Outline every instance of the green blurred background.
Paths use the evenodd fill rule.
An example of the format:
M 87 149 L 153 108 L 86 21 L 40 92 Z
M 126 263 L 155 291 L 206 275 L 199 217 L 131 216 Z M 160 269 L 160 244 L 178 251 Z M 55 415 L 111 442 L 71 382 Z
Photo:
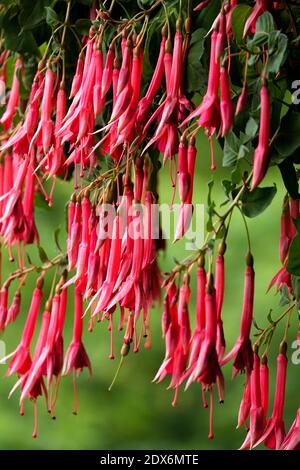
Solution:
M 56 410 L 57 419 L 53 422 L 45 410 L 44 401 L 39 398 L 39 431 L 37 440 L 32 440 L 33 414 L 32 404 L 27 401 L 24 416 L 20 418 L 18 410 L 18 392 L 8 401 L 7 396 L 16 378 L 4 378 L 6 366 L 0 366 L 1 381 L 0 394 L 0 449 L 236 449 L 244 439 L 245 430 L 236 430 L 237 413 L 243 390 L 244 376 L 239 376 L 232 382 L 230 364 L 225 367 L 226 382 L 225 403 L 220 406 L 216 400 L 214 420 L 215 440 L 208 440 L 208 410 L 202 408 L 200 385 L 194 385 L 185 393 L 181 391 L 176 408 L 171 406 L 173 392 L 167 390 L 168 380 L 157 386 L 151 382 L 163 358 L 164 348 L 160 327 L 161 305 L 151 312 L 152 338 L 152 350 L 145 350 L 142 346 L 138 354 L 130 353 L 111 392 L 107 389 L 116 370 L 118 359 L 109 362 L 109 335 L 106 323 L 96 324 L 93 334 L 85 331 L 85 344 L 93 366 L 93 377 L 89 379 L 86 371 L 78 378 L 79 410 L 78 416 L 72 415 L 73 395 L 71 377 L 64 378 L 61 383 Z M 273 291 L 266 294 L 268 283 L 279 268 L 278 247 L 280 208 L 284 192 L 277 168 L 271 168 L 263 185 L 277 184 L 278 192 L 271 206 L 257 218 L 249 220 L 256 275 L 255 318 L 259 325 L 265 326 L 269 308 L 274 308 L 274 319 L 282 311 L 278 306 L 279 299 Z M 228 238 L 228 249 L 226 255 L 226 290 L 223 316 L 228 348 L 233 344 L 238 333 L 242 302 L 244 259 L 247 247 L 245 231 L 240 214 L 236 213 L 233 218 Z M 53 233 L 60 224 L 62 244 L 65 237 L 65 213 L 63 209 L 72 189 L 69 183 L 58 182 L 56 189 L 53 209 L 37 208 L 36 217 L 42 245 L 50 257 L 56 254 Z M 205 202 L 207 197 L 207 183 L 211 180 L 209 148 L 206 139 L 200 138 L 198 144 L 197 169 L 195 177 L 194 202 Z M 27 279 L 22 298 L 22 309 L 16 324 L 9 327 L 1 339 L 5 341 L 7 353 L 12 351 L 18 343 L 32 292 L 34 279 Z M 285 414 L 287 427 L 292 421 L 299 403 L 297 388 L 299 377 L 299 366 L 289 363 Z M 178 260 L 186 256 L 183 242 L 169 247 L 167 252 L 162 254 L 160 261 L 163 272 L 172 269 L 174 255 Z M 221 179 L 228 178 L 229 170 L 222 168 L 220 151 L 218 155 L 213 196 L 216 202 L 222 202 L 224 197 L 221 187 Z M 172 196 L 167 167 L 161 173 L 160 180 L 161 202 L 169 202 Z M 275 338 L 270 357 L 271 379 L 271 406 L 273 397 L 277 347 L 282 331 L 281 325 L 278 329 L 279 338 Z M 70 299 L 65 337 L 65 345 L 70 341 L 72 323 L 72 299 Z M 290 343 L 295 339 L 297 314 L 293 313 L 293 325 L 289 333 Z M 195 300 L 193 296 L 190 308 L 191 321 L 194 322 L 195 310 Z M 4 275 L 14 268 L 4 261 Z M 30 248 L 31 257 L 37 259 L 36 248 Z M 52 276 L 48 274 L 46 289 L 50 289 Z M 117 335 L 116 352 L 121 344 L 121 336 Z

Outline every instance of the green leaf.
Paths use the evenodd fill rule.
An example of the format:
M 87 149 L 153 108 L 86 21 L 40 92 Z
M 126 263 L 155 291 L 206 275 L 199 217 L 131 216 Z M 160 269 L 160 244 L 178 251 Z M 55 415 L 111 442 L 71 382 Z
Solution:
M 232 27 L 236 41 L 239 45 L 243 40 L 243 34 L 244 28 L 246 21 L 250 14 L 252 9 L 249 5 L 240 4 L 235 7 L 232 12 L 231 21 Z
M 90 28 L 92 24 L 91 20 L 90 20 L 86 18 L 81 18 L 83 19 L 78 19 L 75 23 L 76 31 L 83 35 L 87 35 L 89 32 Z
M 212 180 L 208 183 L 208 187 L 207 208 L 207 212 L 209 217 L 207 223 L 207 229 L 208 231 L 212 231 L 213 229 L 213 219 L 215 204 L 213 200 L 212 199 L 212 192 L 214 184 L 214 180 Z
M 40 259 L 43 264 L 47 262 L 48 261 L 49 261 L 48 257 L 44 249 L 39 245 L 38 246 L 38 250 Z
M 256 23 L 256 27 L 255 28 L 257 33 L 270 33 L 275 30 L 274 25 L 274 21 L 273 16 L 268 12 L 264 12 L 258 19 Z
M 268 62 L 267 65 L 267 72 L 269 73 L 273 73 L 275 74 L 279 72 L 280 68 L 284 61 L 286 56 L 287 49 L 288 43 L 288 39 L 286 35 L 282 34 L 281 33 L 278 39 L 277 48 L 275 52 L 269 56 Z
M 21 99 L 26 100 L 28 100 L 27 99 L 29 95 L 29 91 L 25 88 L 22 75 L 21 68 L 19 68 L 16 72 L 17 77 L 19 82 L 19 87 L 20 95 Z
M 300 131 L 299 133 L 300 125 L 300 113 L 293 111 L 289 111 L 284 117 L 281 121 L 280 131 L 277 137 L 274 142 L 274 146 L 278 153 L 284 157 L 288 157 L 294 153 L 300 145 Z
M 204 75 L 204 69 L 201 61 L 204 51 L 204 46 L 206 30 L 200 28 L 192 33 L 190 46 L 187 58 L 186 70 L 185 75 L 186 84 L 186 88 L 188 92 L 194 92 L 198 91 L 203 87 L 203 83 L 205 79 Z
M 54 234 L 54 238 L 56 246 L 59 252 L 63 252 L 62 251 L 59 241 L 59 236 L 61 229 L 59 226 L 55 231 Z
M 271 203 L 277 191 L 275 184 L 274 186 L 270 187 L 256 188 L 252 191 L 246 190 L 241 197 L 241 209 L 245 216 L 250 217 L 248 218 L 253 218 L 257 216 L 263 212 Z M 234 194 L 238 192 L 240 190 L 236 188 Z
M 234 166 L 238 158 L 238 154 L 240 145 L 240 142 L 236 135 L 235 135 L 233 131 L 230 131 L 228 135 L 225 138 L 225 140 L 223 152 L 223 161 L 222 163 L 224 167 L 227 167 Z
M 57 14 L 54 9 L 49 6 L 47 6 L 45 7 L 46 13 L 46 19 L 45 17 L 46 22 L 51 28 L 55 28 L 57 27 L 59 23 L 59 19 Z
M 294 297 L 297 303 L 297 308 L 299 311 L 300 297 L 300 276 L 291 275 L 293 276 L 291 278 Z M 285 286 L 287 290 L 288 290 L 287 286 Z
M 287 285 L 285 283 L 281 289 L 280 294 L 280 295 L 279 307 L 282 307 L 288 304 L 289 304 L 290 300 L 289 289 Z
M 31 0 L 23 0 L 21 6 L 21 11 L 19 17 L 19 22 L 21 27 L 23 31 L 35 29 L 37 26 L 41 25 L 46 18 L 47 11 L 45 7 L 49 7 L 54 2 L 51 0 L 41 0 L 34 2 Z
M 223 167 L 230 167 L 235 165 L 237 161 L 243 158 L 248 154 L 250 149 L 242 143 L 240 139 L 237 137 L 232 130 L 226 137 L 223 152 Z
M 258 124 L 256 120 L 252 117 L 251 116 L 247 122 L 245 130 L 246 135 L 252 140 L 253 139 L 256 137 L 258 129 Z
M 279 169 L 285 186 L 288 192 L 292 199 L 298 199 L 300 195 L 299 194 L 298 179 L 295 167 L 294 166 L 292 159 L 288 158 L 278 164 Z
M 286 270 L 290 273 L 296 276 L 300 276 L 300 255 L 299 257 L 300 249 L 300 217 L 299 217 L 293 221 L 296 227 L 297 231 L 297 233 L 292 242 L 289 250 L 287 266 L 286 265 Z

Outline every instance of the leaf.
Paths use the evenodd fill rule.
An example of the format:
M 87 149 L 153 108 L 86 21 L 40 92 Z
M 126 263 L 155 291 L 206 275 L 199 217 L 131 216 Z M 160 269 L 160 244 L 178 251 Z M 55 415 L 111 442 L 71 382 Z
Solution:
M 47 210 L 49 211 L 50 209 L 49 205 L 45 198 L 40 191 L 35 194 L 34 205 L 34 206 L 40 209 Z
M 238 158 L 238 155 L 240 144 L 239 140 L 232 130 L 225 138 L 225 142 L 223 152 L 223 161 L 222 163 L 224 167 L 227 167 L 234 166 Z
M 243 40 L 243 33 L 245 24 L 247 19 L 250 14 L 252 9 L 249 5 L 245 5 L 241 4 L 235 7 L 232 12 L 231 21 L 232 27 L 236 41 L 239 45 Z
M 38 246 L 38 250 L 40 259 L 43 264 L 47 262 L 48 261 L 49 261 L 48 257 L 44 249 L 39 245 Z
M 286 56 L 287 49 L 288 43 L 288 39 L 286 35 L 282 34 L 279 35 L 278 41 L 277 48 L 275 52 L 269 56 L 267 67 L 267 71 L 270 75 L 270 73 L 274 73 L 275 74 L 279 72 L 280 68 L 284 61 Z
M 258 19 L 256 23 L 256 27 L 255 28 L 257 33 L 270 33 L 275 30 L 274 25 L 274 20 L 272 15 L 268 12 L 264 12 Z
M 288 257 L 288 261 L 287 263 L 286 270 L 290 273 L 296 276 L 300 276 L 300 255 L 299 257 L 300 249 L 300 217 L 299 217 L 293 221 L 296 227 L 297 231 L 297 233 L 292 242 L 290 246 Z
M 204 51 L 204 46 L 206 30 L 200 28 L 192 33 L 191 38 L 190 46 L 187 58 L 186 70 L 185 74 L 186 86 L 187 92 L 192 92 L 199 91 L 203 87 L 204 77 L 204 69 L 201 61 Z
M 90 28 L 92 24 L 91 20 L 90 20 L 86 18 L 84 18 L 76 20 L 75 25 L 76 31 L 83 35 L 88 35 Z
M 207 229 L 208 231 L 212 231 L 213 229 L 213 222 L 212 220 L 214 212 L 215 204 L 212 200 L 212 191 L 214 184 L 214 180 L 212 180 L 208 183 L 208 187 L 207 208 L 208 215 L 209 217 L 207 223 Z
M 27 100 L 29 93 L 27 89 L 25 88 L 22 75 L 21 68 L 20 68 L 18 69 L 17 69 L 16 73 L 19 83 L 19 88 L 20 96 L 22 100 Z
M 250 217 L 248 218 L 253 218 L 257 216 L 263 212 L 271 203 L 277 191 L 275 184 L 274 186 L 261 188 L 260 187 L 256 188 L 252 191 L 246 190 L 241 197 L 241 209 L 245 216 Z M 234 191 L 234 194 L 238 192 L 239 188 Z
M 56 246 L 59 252 L 63 252 L 62 251 L 59 241 L 59 235 L 61 230 L 60 226 L 55 230 L 54 234 L 54 238 Z
M 289 111 L 284 117 L 281 121 L 280 131 L 277 137 L 274 142 L 274 146 L 278 153 L 284 157 L 288 157 L 294 153 L 300 145 L 300 131 L 299 133 L 300 125 L 300 113 L 293 111 Z
M 256 137 L 258 129 L 258 124 L 256 120 L 252 117 L 251 116 L 247 122 L 245 130 L 246 135 L 252 140 L 253 139 Z
M 41 0 L 34 2 L 31 0 L 23 0 L 21 6 L 21 11 L 19 17 L 19 23 L 22 28 L 22 31 L 31 30 L 35 29 L 38 26 L 46 19 L 47 12 L 45 7 L 49 7 L 54 2 L 51 0 Z
M 300 296 L 300 276 L 295 276 L 293 274 L 291 278 L 294 297 L 297 303 L 297 307 L 299 310 Z M 285 284 L 286 289 L 288 290 L 287 286 Z
M 49 6 L 47 6 L 45 7 L 46 13 L 46 19 L 45 17 L 46 22 L 51 28 L 55 28 L 57 27 L 59 23 L 59 19 L 57 14 L 54 9 Z
M 288 158 L 286 159 L 277 165 L 281 173 L 282 178 L 285 186 L 288 192 L 292 199 L 297 199 L 300 197 L 298 183 L 298 179 L 295 167 L 294 166 L 292 159 Z
M 249 148 L 241 143 L 240 139 L 239 139 L 232 130 L 226 137 L 223 152 L 223 161 L 222 163 L 224 167 L 230 167 L 235 165 L 237 161 L 245 157 L 248 152 L 249 154 Z
M 289 304 L 290 300 L 289 289 L 287 285 L 285 283 L 281 289 L 280 294 L 280 295 L 279 307 L 282 307 L 288 304 Z
M 227 180 L 223 180 L 221 183 L 226 197 L 229 199 L 227 200 L 231 199 L 231 195 L 232 191 L 235 189 L 235 186 L 231 181 Z

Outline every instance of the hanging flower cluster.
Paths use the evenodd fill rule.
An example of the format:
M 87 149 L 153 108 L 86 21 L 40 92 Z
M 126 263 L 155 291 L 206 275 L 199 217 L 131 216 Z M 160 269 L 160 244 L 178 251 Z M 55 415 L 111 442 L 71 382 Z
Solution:
M 124 19 L 113 1 L 107 10 L 92 1 L 87 30 L 81 35 L 76 29 L 76 8 L 67 0 L 60 11 L 49 5 L 45 19 L 52 32 L 48 42 L 34 54 L 35 70 L 28 79 L 28 51 L 12 50 L 6 39 L 5 20 L 0 41 L 0 85 L 4 92 L 4 101 L 0 108 L 0 242 L 7 248 L 10 262 L 16 258 L 17 268 L 4 280 L 0 292 L 0 331 L 14 322 L 22 309 L 21 292 L 28 275 L 38 274 L 18 346 L 1 361 L 8 361 L 7 376 L 17 376 L 12 392 L 20 391 L 20 413 L 24 414 L 24 404 L 28 398 L 35 406 L 35 423 L 33 437 L 37 437 L 37 398 L 43 394 L 48 412 L 54 417 L 61 375 L 73 374 L 76 415 L 78 404 L 76 377 L 84 369 L 93 370 L 82 337 L 85 324 L 91 332 L 96 321 L 108 324 L 110 339 L 109 359 L 115 359 L 114 340 L 116 327 L 122 334 L 121 365 L 132 344 L 134 353 L 139 351 L 143 336 L 145 348 L 151 347 L 150 309 L 163 296 L 162 330 L 165 343 L 165 355 L 154 379 L 157 383 L 170 376 L 170 388 L 174 389 L 173 406 L 177 402 L 179 390 L 199 383 L 204 407 L 210 407 L 209 438 L 213 438 L 213 404 L 215 387 L 220 403 L 224 402 L 225 384 L 223 372 L 227 363 L 232 363 L 233 377 L 244 372 L 244 391 L 238 414 L 238 427 L 244 426 L 248 431 L 241 449 L 253 448 L 262 443 L 273 449 L 300 449 L 299 409 L 289 431 L 285 430 L 284 411 L 288 348 L 288 330 L 299 304 L 297 283 L 299 274 L 299 201 L 296 151 L 300 144 L 296 138 L 288 147 L 284 135 L 287 127 L 300 116 L 296 105 L 287 103 L 286 92 L 296 56 L 289 55 L 289 43 L 297 50 L 297 6 L 269 1 L 243 2 L 232 1 L 172 2 L 155 1 L 142 11 L 134 4 L 132 16 Z M 204 244 L 168 273 L 161 273 L 158 261 L 159 251 L 164 248 L 162 229 L 153 209 L 159 202 L 159 171 L 162 163 L 170 168 L 171 207 L 177 192 L 180 201 L 173 242 L 183 238 L 191 224 L 193 212 L 193 188 L 197 183 L 196 160 L 203 157 L 196 136 L 202 128 L 209 139 L 212 171 L 216 170 L 215 145 L 219 142 L 223 151 L 223 166 L 231 168 L 232 179 L 226 182 L 226 207 L 222 214 L 217 209 L 209 186 L 207 235 Z M 273 187 L 259 187 L 272 164 L 278 165 L 287 189 L 280 222 L 279 258 L 282 266 L 268 287 L 276 286 L 286 310 L 263 329 L 254 321 L 254 257 L 246 217 L 256 216 L 269 205 L 277 189 Z M 236 209 L 242 214 L 248 241 L 244 275 L 244 287 L 239 333 L 232 348 L 228 348 L 223 326 L 223 304 L 225 289 L 225 260 L 232 213 Z M 68 203 L 66 249 L 50 261 L 41 247 L 35 220 L 35 198 L 38 193 L 52 206 L 56 181 L 73 177 L 73 189 Z M 277 373 L 273 409 L 269 412 L 269 350 L 275 328 L 286 321 L 277 361 Z M 70 295 L 74 298 L 73 335 L 70 343 L 64 347 L 64 329 Z M 27 266 L 26 246 L 34 243 L 38 245 L 42 264 Z M 188 76 L 193 65 L 207 75 L 200 87 Z M 281 14 L 284 10 L 294 11 L 288 27 L 281 25 Z M 44 280 L 55 270 L 50 293 L 44 287 Z M 195 66 L 193 50 L 199 42 L 201 47 Z M 191 290 L 191 278 L 195 274 L 197 281 L 196 294 Z M 149 50 L 155 62 L 149 79 Z M 209 17 L 209 31 L 202 28 L 204 16 Z M 191 299 L 195 295 L 196 311 L 192 312 Z M 204 42 L 209 53 L 203 62 Z M 257 331 L 253 339 L 251 330 L 254 322 Z M 12 14 L 9 8 L 3 7 L 4 15 Z M 153 26 L 156 32 L 156 43 L 152 37 Z

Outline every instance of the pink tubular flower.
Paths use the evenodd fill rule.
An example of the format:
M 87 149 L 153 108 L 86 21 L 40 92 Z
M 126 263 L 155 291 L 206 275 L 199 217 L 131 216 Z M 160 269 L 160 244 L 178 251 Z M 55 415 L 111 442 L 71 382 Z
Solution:
M 11 90 L 6 109 L 3 115 L 0 120 L 1 124 L 8 130 L 11 126 L 13 117 L 14 117 L 16 110 L 20 100 L 20 96 L 19 89 L 20 87 L 18 73 L 22 73 L 23 67 L 22 61 L 19 59 L 17 59 L 15 65 L 13 80 Z
M 8 308 L 8 290 L 9 286 L 8 284 L 4 284 L 0 292 L 0 331 L 4 329 L 6 323 Z
M 243 36 L 245 37 L 250 31 L 255 32 L 255 28 L 257 20 L 265 11 L 269 10 L 270 6 L 270 0 L 256 0 L 254 7 L 249 17 L 248 17 L 246 22 L 244 28 Z
M 280 447 L 280 450 L 300 450 L 300 408 L 298 408 L 295 419 L 291 426 L 291 427 L 283 441 Z
M 216 309 L 215 290 L 213 286 L 212 275 L 211 275 L 207 282 L 205 301 L 205 313 L 206 317 L 205 326 L 205 333 L 202 345 L 201 346 L 197 363 L 186 384 L 186 389 L 192 383 L 190 382 L 197 380 L 203 383 L 206 388 L 210 388 L 214 383 L 218 382 L 220 391 L 220 400 L 223 400 L 224 380 L 219 363 L 216 349 L 217 331 L 217 320 Z
M 207 91 L 201 103 L 188 117 L 182 124 L 183 126 L 188 121 L 195 117 L 200 116 L 198 122 L 199 126 L 203 127 L 212 135 L 220 126 L 221 122 L 221 118 L 220 103 L 218 94 L 220 73 L 220 61 L 215 61 L 216 53 L 216 43 L 218 35 L 217 31 L 213 31 L 211 38 L 211 46 L 210 59 L 208 83 Z
M 252 324 L 253 314 L 254 286 L 254 279 L 253 258 L 250 252 L 246 258 L 247 265 L 245 271 L 245 277 L 244 290 L 242 314 L 240 330 L 240 334 L 233 348 L 223 359 L 222 364 L 226 363 L 234 357 L 233 368 L 233 377 L 239 372 L 243 372 L 246 368 L 247 374 L 250 374 L 253 367 L 253 353 L 250 338 L 250 332 Z
M 270 155 L 269 147 L 270 125 L 270 96 L 269 91 L 266 85 L 262 85 L 260 94 L 261 100 L 260 123 L 258 146 L 255 150 L 254 156 L 253 171 L 253 175 L 251 187 L 251 190 L 255 189 L 260 183 L 263 179 L 266 173 L 268 167 Z
M 256 446 L 263 442 L 267 448 L 279 450 L 285 437 L 285 428 L 283 418 L 283 413 L 285 397 L 286 377 L 287 363 L 286 350 L 287 346 L 285 342 L 283 342 L 280 347 L 280 352 L 277 358 L 277 372 L 275 394 L 273 409 L 271 417 L 268 419 L 266 427 L 262 435 L 255 445 Z
M 14 297 L 11 305 L 9 309 L 8 310 L 6 319 L 5 324 L 5 326 L 7 326 L 11 323 L 15 321 L 20 311 L 21 303 L 21 295 L 20 290 L 17 290 Z
M 262 405 L 261 389 L 260 376 L 260 360 L 258 354 L 254 352 L 254 364 L 253 369 L 251 373 L 250 379 L 251 383 L 250 395 L 251 399 L 250 414 L 250 428 L 245 440 L 240 449 L 245 449 L 252 448 L 261 436 L 265 428 L 265 422 L 264 409 Z
M 262 405 L 264 412 L 264 418 L 266 419 L 267 417 L 269 401 L 269 376 L 268 359 L 266 355 L 263 355 L 261 360 L 260 371 L 260 377 L 261 397 Z
M 231 97 L 230 91 L 230 87 L 227 69 L 223 66 L 221 67 L 220 76 L 221 100 L 220 106 L 221 112 L 221 116 L 222 126 L 221 133 L 222 137 L 226 136 L 232 127 L 233 126 L 234 112 L 234 106 Z
M 91 375 L 91 364 L 86 352 L 84 346 L 82 342 L 83 316 L 83 300 L 82 293 L 78 287 L 75 287 L 75 295 L 74 316 L 74 320 L 73 337 L 71 342 L 66 353 L 64 365 L 63 370 L 63 374 L 66 375 L 73 371 L 80 371 L 85 367 L 87 367 Z
M 235 114 L 236 116 L 246 108 L 248 95 L 247 86 L 245 82 L 243 85 L 243 87 L 241 93 L 239 96 L 236 107 Z
M 30 351 L 30 347 L 32 340 L 35 328 L 37 318 L 42 298 L 43 277 L 40 277 L 37 282 L 36 287 L 33 293 L 31 304 L 29 309 L 28 314 L 23 331 L 22 336 L 20 343 L 15 351 L 6 357 L 8 358 L 12 356 L 12 359 L 8 367 L 7 374 L 5 374 L 9 376 L 15 373 L 21 374 L 22 375 L 28 371 L 31 365 Z
M 251 405 L 251 383 L 250 376 L 246 376 L 246 382 L 244 386 L 244 390 L 242 399 L 240 405 L 238 415 L 238 419 L 237 428 L 241 427 L 243 424 L 246 428 L 248 432 L 247 420 L 249 416 Z
M 222 309 L 224 296 L 225 286 L 225 276 L 224 255 L 226 248 L 225 242 L 222 242 L 219 247 L 218 252 L 216 259 L 215 279 L 216 297 L 217 323 L 217 351 L 219 360 L 223 357 L 226 347 L 223 328 L 223 322 L 221 316 Z

